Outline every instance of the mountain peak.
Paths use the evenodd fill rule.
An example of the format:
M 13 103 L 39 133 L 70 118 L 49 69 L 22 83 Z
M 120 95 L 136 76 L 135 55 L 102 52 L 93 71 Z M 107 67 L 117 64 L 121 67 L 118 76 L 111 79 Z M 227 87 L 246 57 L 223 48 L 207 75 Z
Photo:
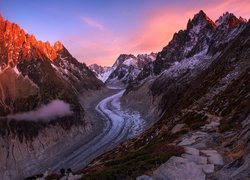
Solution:
M 136 58 L 134 55 L 130 54 L 120 54 L 116 61 L 115 62 L 112 67 L 117 67 L 121 64 L 127 59 L 132 58 Z
M 242 23 L 246 23 L 246 20 L 244 18 L 240 17 L 239 20 L 233 13 L 225 12 L 227 13 L 223 13 L 223 15 L 218 18 L 220 19 L 216 20 L 216 25 L 218 26 L 225 27 L 229 28 L 234 27 L 241 23 L 242 25 Z
M 55 45 L 53 46 L 55 51 L 57 52 L 58 51 L 62 49 L 63 48 L 63 44 L 59 41 L 57 41 L 53 44 Z
M 22 54 L 24 54 L 28 57 L 35 56 L 34 51 L 31 51 L 32 48 L 36 48 L 40 51 L 38 54 L 39 57 L 41 53 L 45 55 L 51 60 L 52 60 L 56 59 L 58 51 L 64 48 L 63 44 L 59 41 L 57 41 L 53 44 L 52 44 L 48 41 L 42 42 L 44 41 L 38 40 L 37 40 L 35 36 L 27 33 L 16 24 L 4 19 L 3 18 L 0 13 L 0 22 L 0 24 L 3 28 L 3 32 L 7 38 L 5 40 L 5 44 L 9 46 L 5 48 L 11 48 L 12 45 L 15 38 L 19 37 L 19 40 L 17 45 L 17 49 L 22 49 Z M 10 56 L 16 62 L 19 56 L 17 55 L 13 52 L 14 54 Z
M 0 14 L 0 22 L 4 21 L 4 19 L 1 13 Z
M 190 19 L 189 19 L 187 27 L 187 29 L 191 29 L 195 26 L 204 26 L 208 25 L 214 28 L 216 27 L 216 24 L 205 14 L 203 10 L 200 10 L 199 13 L 195 14 L 192 20 Z

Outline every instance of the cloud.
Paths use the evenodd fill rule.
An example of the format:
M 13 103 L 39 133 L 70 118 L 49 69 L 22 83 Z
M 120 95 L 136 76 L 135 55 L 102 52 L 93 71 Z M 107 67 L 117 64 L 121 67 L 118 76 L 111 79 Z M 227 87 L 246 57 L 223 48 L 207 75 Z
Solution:
M 33 111 L 26 112 L 13 114 L 7 116 L 7 119 L 22 120 L 35 121 L 42 120 L 46 121 L 51 120 L 62 117 L 72 115 L 73 113 L 70 108 L 70 105 L 61 100 L 55 100 L 51 101 L 48 105 L 42 105 L 42 106 Z
M 91 18 L 87 17 L 81 17 L 81 19 L 84 23 L 90 27 L 101 31 L 104 30 L 104 26 L 99 22 Z
M 143 53 L 158 52 L 169 43 L 175 33 L 182 29 L 185 29 L 187 25 L 188 19 L 193 18 L 194 14 L 198 13 L 202 9 L 214 21 L 220 17 L 224 12 L 228 11 L 233 13 L 237 16 L 241 16 L 245 18 L 250 18 L 250 12 L 249 10 L 250 6 L 249 0 L 241 0 L 243 1 L 231 0 L 226 1 L 218 0 L 210 0 L 212 1 L 191 2 L 185 2 L 181 7 L 175 4 L 169 5 L 162 5 L 144 12 L 142 18 L 133 20 L 136 21 L 136 26 L 131 25 L 130 22 L 122 22 L 128 25 L 122 29 L 104 29 L 103 25 L 95 21 L 88 22 L 97 29 L 103 31 L 92 31 L 85 33 L 72 35 L 65 40 L 65 44 L 77 59 L 88 64 L 97 63 L 101 65 L 112 65 L 118 56 L 123 53 L 127 53 L 138 54 Z

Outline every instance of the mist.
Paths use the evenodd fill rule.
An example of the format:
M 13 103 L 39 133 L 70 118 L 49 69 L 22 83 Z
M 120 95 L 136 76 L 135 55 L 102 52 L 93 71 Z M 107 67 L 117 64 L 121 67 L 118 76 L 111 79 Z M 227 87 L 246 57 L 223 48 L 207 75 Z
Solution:
M 19 113 L 13 114 L 7 116 L 8 119 L 21 120 L 35 121 L 42 120 L 46 121 L 51 120 L 62 117 L 72 115 L 73 113 L 70 108 L 70 105 L 61 100 L 54 100 L 49 103 L 40 107 L 33 111 Z

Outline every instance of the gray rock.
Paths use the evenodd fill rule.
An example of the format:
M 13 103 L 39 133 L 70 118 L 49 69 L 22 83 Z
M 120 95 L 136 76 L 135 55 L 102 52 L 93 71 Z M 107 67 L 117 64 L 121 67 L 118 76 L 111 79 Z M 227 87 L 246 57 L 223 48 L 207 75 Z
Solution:
M 138 177 L 137 176 L 136 180 L 152 180 L 154 179 L 147 175 L 143 175 Z
M 206 157 L 195 155 L 186 154 L 182 154 L 182 157 L 188 159 L 188 160 L 197 164 L 207 164 L 207 157 Z
M 215 169 L 214 164 L 204 164 L 206 165 L 201 165 L 203 172 L 207 174 L 212 173 L 213 173 Z
M 205 175 L 203 172 L 202 168 L 194 163 L 189 161 L 186 159 L 181 157 L 177 157 L 173 156 L 165 163 L 160 166 L 154 173 L 152 177 L 154 178 L 152 179 L 163 180 L 192 180 L 205 180 Z
M 177 124 L 172 128 L 171 133 L 174 133 L 172 134 L 179 132 L 185 128 L 186 126 L 186 124 Z
M 186 153 L 188 154 L 195 155 L 199 155 L 200 153 L 200 151 L 199 150 L 195 148 L 189 147 L 185 146 L 187 147 L 184 147 Z
M 223 167 L 223 168 L 216 172 L 215 173 L 212 177 L 214 179 L 219 179 L 226 180 L 231 179 L 235 180 L 250 179 L 250 154 L 249 154 L 245 157 L 243 157 L 234 161 L 231 162 Z
M 195 144 L 190 147 L 192 147 L 200 150 L 205 149 L 207 148 L 206 143 L 202 142 Z
M 187 138 L 186 138 L 182 139 L 182 141 L 177 145 L 181 146 L 184 146 L 191 145 L 195 143 L 195 140 L 193 139 Z
M 242 179 L 246 177 L 250 178 L 250 154 L 248 154 L 247 158 L 246 156 L 243 164 L 242 166 L 241 166 L 236 170 L 232 173 L 231 177 L 234 179 L 242 177 Z
M 208 161 L 213 164 L 218 165 L 222 165 L 224 164 L 223 157 L 215 150 L 201 150 L 201 153 L 206 154 L 204 155 L 208 156 Z

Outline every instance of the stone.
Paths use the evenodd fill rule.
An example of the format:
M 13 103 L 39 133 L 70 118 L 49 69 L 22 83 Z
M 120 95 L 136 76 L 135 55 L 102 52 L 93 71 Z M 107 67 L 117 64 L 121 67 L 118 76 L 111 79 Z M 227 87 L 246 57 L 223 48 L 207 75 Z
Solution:
M 191 145 L 195 143 L 195 140 L 193 139 L 187 138 L 186 138 L 182 139 L 182 141 L 177 145 L 181 146 L 184 146 Z
M 154 172 L 152 177 L 153 179 L 162 180 L 175 180 L 179 179 L 186 180 L 190 179 L 195 180 L 205 180 L 205 175 L 201 167 L 193 162 L 190 161 L 184 158 L 180 157 L 172 156 L 167 162 L 163 164 Z
M 215 168 L 214 165 L 215 164 L 204 164 L 206 165 L 201 165 L 203 172 L 207 174 L 212 173 L 213 173 Z
M 223 158 L 216 150 L 201 150 L 201 153 L 206 154 L 204 155 L 208 156 L 208 161 L 213 164 L 216 165 L 221 165 L 222 167 L 223 163 L 224 165 Z
M 185 152 L 188 154 L 195 155 L 199 155 L 200 153 L 201 152 L 197 149 L 192 147 L 185 146 L 187 147 L 184 147 Z
M 179 132 L 185 128 L 186 126 L 186 124 L 184 123 L 182 124 L 177 124 L 172 128 L 171 133 L 174 133 L 172 134 Z
M 205 149 L 207 148 L 206 144 L 204 142 L 200 142 L 200 143 L 195 144 L 190 147 L 192 147 L 200 150 Z
M 188 159 L 188 160 L 193 162 L 197 164 L 207 164 L 207 157 L 199 156 L 197 155 L 183 154 L 182 153 L 182 157 Z
M 143 175 L 138 177 L 137 176 L 136 180 L 152 180 L 154 179 L 147 175 Z

